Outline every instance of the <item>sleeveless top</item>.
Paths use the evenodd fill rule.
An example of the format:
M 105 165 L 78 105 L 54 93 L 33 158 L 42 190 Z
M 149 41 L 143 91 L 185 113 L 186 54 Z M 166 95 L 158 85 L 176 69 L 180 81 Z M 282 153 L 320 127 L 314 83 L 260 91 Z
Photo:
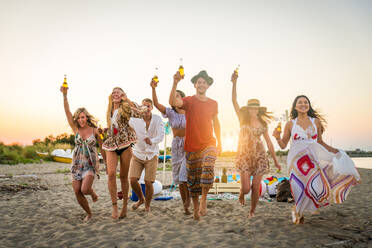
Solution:
M 304 130 L 301 126 L 297 125 L 297 118 L 293 120 L 292 121 L 293 124 L 291 132 L 291 138 L 292 144 L 298 143 L 299 142 L 312 143 L 317 142 L 317 128 L 315 122 L 315 118 L 309 117 L 310 121 L 311 121 L 311 125 L 308 126 L 306 130 Z
M 83 180 L 84 176 L 89 174 L 93 175 L 95 174 L 96 166 L 99 162 L 96 147 L 96 139 L 93 133 L 85 140 L 81 137 L 78 132 L 75 136 L 75 147 L 73 150 L 72 166 L 71 170 L 74 180 Z

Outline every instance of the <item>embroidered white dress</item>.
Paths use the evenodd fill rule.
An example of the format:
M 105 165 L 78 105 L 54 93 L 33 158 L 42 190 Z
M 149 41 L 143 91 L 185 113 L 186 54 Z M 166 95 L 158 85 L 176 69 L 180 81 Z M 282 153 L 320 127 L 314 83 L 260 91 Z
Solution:
M 317 142 L 317 128 L 314 122 L 314 118 L 310 118 L 312 124 L 305 131 L 301 126 L 297 125 L 297 118 L 293 121 L 293 126 L 291 132 L 291 147 L 288 155 L 287 162 L 289 167 L 291 191 L 295 201 L 297 213 L 301 214 L 306 210 L 314 211 L 318 208 L 333 203 L 341 203 L 345 201 L 353 185 L 355 185 L 359 179 L 359 174 L 349 175 L 340 174 L 335 170 L 333 161 L 336 155 L 330 152 Z

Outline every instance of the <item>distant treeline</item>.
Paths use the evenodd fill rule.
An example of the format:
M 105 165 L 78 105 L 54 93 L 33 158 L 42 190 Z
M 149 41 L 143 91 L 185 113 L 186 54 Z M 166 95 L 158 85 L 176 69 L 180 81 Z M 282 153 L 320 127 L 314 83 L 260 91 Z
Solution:
M 0 164 L 38 163 L 41 163 L 42 161 L 37 152 L 41 152 L 50 154 L 53 150 L 58 149 L 71 149 L 74 145 L 74 134 L 70 134 L 65 133 L 56 136 L 50 135 L 46 137 L 42 140 L 38 139 L 33 140 L 33 145 L 26 146 L 22 146 L 18 144 L 5 145 L 4 143 L 0 142 Z M 49 155 L 43 158 L 43 160 L 51 160 L 51 156 Z

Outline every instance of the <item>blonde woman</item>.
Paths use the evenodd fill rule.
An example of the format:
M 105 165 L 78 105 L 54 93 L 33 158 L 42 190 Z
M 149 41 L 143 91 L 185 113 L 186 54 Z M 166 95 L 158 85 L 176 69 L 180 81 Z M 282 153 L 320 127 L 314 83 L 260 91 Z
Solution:
M 132 152 L 131 146 L 137 141 L 137 137 L 133 128 L 129 126 L 129 119 L 132 117 L 141 118 L 143 113 L 146 111 L 146 108 L 141 108 L 136 104 L 130 101 L 123 90 L 119 87 L 115 87 L 109 97 L 109 101 L 107 113 L 107 119 L 108 129 L 107 138 L 104 142 L 102 147 L 106 151 L 107 161 L 108 187 L 111 196 L 112 204 L 112 219 L 125 218 L 127 214 L 127 209 L 129 186 L 128 173 Z M 121 187 L 123 195 L 123 206 L 120 215 L 118 214 L 117 197 L 116 171 L 118 160 L 118 155 L 120 159 L 120 175 Z
M 262 135 L 266 142 L 266 144 L 273 159 L 276 167 L 280 170 L 281 168 L 277 160 L 273 146 L 268 133 L 268 124 L 272 118 L 272 117 L 265 107 L 260 106 L 259 100 L 255 99 L 250 99 L 245 107 L 240 108 L 237 99 L 236 87 L 238 75 L 235 71 L 232 75 L 231 80 L 233 84 L 232 91 L 232 100 L 235 111 L 239 119 L 240 125 L 240 129 L 238 149 L 236 160 L 236 167 L 241 176 L 241 189 L 239 199 L 241 205 L 245 205 L 245 201 L 244 196 L 251 191 L 251 208 L 249 213 L 249 217 L 254 217 L 255 210 L 258 202 L 260 185 L 263 175 L 269 171 L 269 162 L 261 137 Z M 250 181 L 253 175 L 252 183 L 252 187 Z
M 98 198 L 92 187 L 95 175 L 99 173 L 99 161 L 96 146 L 97 140 L 103 156 L 105 159 L 105 154 L 102 150 L 102 140 L 97 130 L 96 122 L 93 116 L 89 114 L 85 108 L 78 108 L 73 115 L 71 114 L 67 97 L 68 88 L 61 87 L 60 89 L 63 94 L 65 113 L 69 124 L 75 135 L 75 147 L 73 151 L 72 165 L 71 169 L 72 177 L 72 185 L 78 202 L 87 214 L 83 221 L 87 221 L 92 217 L 92 213 L 85 195 L 91 195 L 93 202 L 97 202 Z

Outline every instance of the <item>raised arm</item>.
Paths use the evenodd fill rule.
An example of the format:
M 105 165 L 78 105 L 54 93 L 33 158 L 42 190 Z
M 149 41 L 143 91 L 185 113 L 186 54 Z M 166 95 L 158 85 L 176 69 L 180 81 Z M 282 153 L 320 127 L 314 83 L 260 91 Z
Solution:
M 330 152 L 334 153 L 338 153 L 340 151 L 337 149 L 332 147 L 325 143 L 322 139 L 322 132 L 323 132 L 321 123 L 320 123 L 319 119 L 315 119 L 315 123 L 317 127 L 318 132 L 317 137 L 317 142 L 327 149 Z
M 237 97 L 236 86 L 237 82 L 238 74 L 234 72 L 231 77 L 231 81 L 233 85 L 232 88 L 232 102 L 236 113 L 239 119 L 240 109 L 239 105 L 237 101 Z
M 292 126 L 293 125 L 291 121 L 287 122 L 284 128 L 284 131 L 283 138 L 281 138 L 281 132 L 279 132 L 275 127 L 273 134 L 273 135 L 276 139 L 281 149 L 285 149 L 289 141 L 291 136 L 291 132 Z
M 217 149 L 219 154 L 220 154 L 222 150 L 221 137 L 220 124 L 217 113 L 215 116 L 214 114 L 212 121 L 213 119 L 213 125 L 214 131 L 217 141 Z
M 152 80 L 150 84 L 150 85 L 152 88 L 152 99 L 155 107 L 163 114 L 167 113 L 166 112 L 166 107 L 159 103 L 156 92 L 156 82 Z
M 131 117 L 138 118 L 142 118 L 143 114 L 147 111 L 147 108 L 143 108 L 143 106 L 139 106 L 139 105 L 133 102 L 129 99 L 125 93 L 122 96 L 123 105 L 122 103 L 121 106 L 123 108 L 123 112 L 128 112 L 129 110 L 129 114 Z
M 75 134 L 77 133 L 78 129 L 78 128 L 74 123 L 72 114 L 70 110 L 68 101 L 67 96 L 68 88 L 62 87 L 61 86 L 60 90 L 63 94 L 63 98 L 64 106 L 65 113 L 69 124 Z
M 180 80 L 182 80 L 182 78 L 178 70 L 177 72 L 172 79 L 174 79 L 173 84 L 170 95 L 169 100 L 169 104 L 172 106 L 180 108 L 183 106 L 183 100 L 181 99 L 177 99 L 176 97 L 176 93 L 177 85 Z
M 267 129 L 263 135 L 267 145 L 267 147 L 273 159 L 275 165 L 278 169 L 280 172 L 281 168 L 281 167 L 277 160 L 277 159 L 273 145 L 270 138 Z

